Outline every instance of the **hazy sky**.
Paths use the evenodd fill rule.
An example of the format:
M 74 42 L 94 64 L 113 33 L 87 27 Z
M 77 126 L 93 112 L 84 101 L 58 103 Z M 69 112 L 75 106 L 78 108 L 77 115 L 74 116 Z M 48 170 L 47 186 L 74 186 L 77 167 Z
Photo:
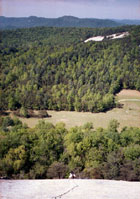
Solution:
M 42 17 L 53 18 L 62 16 L 66 15 L 70 15 L 82 18 L 105 18 L 126 19 L 140 19 L 140 0 L 0 0 L 0 16 L 17 17 L 37 16 Z

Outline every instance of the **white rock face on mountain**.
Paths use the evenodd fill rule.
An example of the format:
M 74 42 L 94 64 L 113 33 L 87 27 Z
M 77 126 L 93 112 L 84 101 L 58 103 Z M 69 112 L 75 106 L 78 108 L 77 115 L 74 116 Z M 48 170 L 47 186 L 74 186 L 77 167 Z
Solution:
M 84 41 L 86 43 L 90 41 L 102 41 L 104 38 L 104 36 L 95 36 L 97 37 L 92 37 Z
M 92 37 L 84 41 L 86 43 L 90 41 L 103 41 L 105 39 L 111 40 L 114 39 L 121 39 L 125 37 L 129 36 L 129 32 L 124 32 L 122 33 L 117 33 L 110 35 L 104 36 L 100 36 Z
M 110 35 L 107 36 L 108 39 L 119 39 L 129 36 L 129 32 L 125 32 L 121 33 L 118 33 Z

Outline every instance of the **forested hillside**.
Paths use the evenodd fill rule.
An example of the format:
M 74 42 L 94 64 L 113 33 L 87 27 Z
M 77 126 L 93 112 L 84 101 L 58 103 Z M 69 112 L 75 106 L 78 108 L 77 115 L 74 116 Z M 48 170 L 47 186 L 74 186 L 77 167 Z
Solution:
M 140 20 L 136 20 L 132 19 L 134 20 L 128 19 L 124 19 L 120 20 L 119 19 L 115 20 L 112 20 L 122 24 L 129 25 L 140 25 Z
M 106 111 L 111 108 L 116 106 L 114 95 L 123 88 L 127 88 L 140 90 L 140 26 L 125 26 L 127 27 L 105 28 L 100 29 L 82 28 L 50 28 L 42 27 L 26 29 L 9 30 L 1 32 L 0 47 L 0 59 L 1 63 L 0 68 L 0 109 L 5 110 L 9 109 L 14 110 L 20 108 L 37 109 L 89 111 L 94 112 Z M 93 36 L 104 35 L 109 35 L 120 32 L 128 31 L 130 35 L 122 39 L 112 40 L 105 40 L 101 42 L 92 42 L 84 43 L 85 40 Z

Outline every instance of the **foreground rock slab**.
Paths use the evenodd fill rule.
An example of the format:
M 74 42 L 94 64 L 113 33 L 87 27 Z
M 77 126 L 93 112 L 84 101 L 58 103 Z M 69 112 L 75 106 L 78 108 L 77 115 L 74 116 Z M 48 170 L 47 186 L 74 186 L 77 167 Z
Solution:
M 67 179 L 65 180 L 0 180 L 0 199 L 33 199 L 55 199 L 59 198 L 66 199 L 120 199 L 140 199 L 140 182 L 127 182 L 123 181 L 101 180 L 91 180 L 71 179 Z

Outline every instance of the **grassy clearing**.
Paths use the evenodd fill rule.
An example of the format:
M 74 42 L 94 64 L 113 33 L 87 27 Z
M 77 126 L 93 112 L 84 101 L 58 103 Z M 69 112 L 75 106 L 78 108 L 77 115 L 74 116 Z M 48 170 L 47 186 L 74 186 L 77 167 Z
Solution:
M 59 122 L 63 122 L 65 123 L 67 128 L 69 128 L 75 126 L 79 126 L 84 124 L 88 122 L 92 122 L 95 129 L 96 128 L 101 127 L 105 128 L 109 125 L 110 120 L 115 119 L 120 123 L 120 128 L 127 126 L 140 127 L 140 101 L 139 101 L 124 101 L 120 103 L 123 104 L 123 108 L 115 108 L 105 113 L 99 113 L 79 112 L 59 111 L 60 112 L 52 111 L 48 111 L 49 115 L 53 116 L 52 117 L 43 119 L 46 121 L 55 124 Z M 131 90 L 126 90 L 124 89 L 116 96 L 117 100 L 128 99 L 138 99 L 140 100 L 140 92 Z M 37 124 L 40 119 L 36 118 L 31 118 L 27 119 L 21 118 L 19 119 L 24 123 L 26 123 L 29 127 L 33 127 Z

